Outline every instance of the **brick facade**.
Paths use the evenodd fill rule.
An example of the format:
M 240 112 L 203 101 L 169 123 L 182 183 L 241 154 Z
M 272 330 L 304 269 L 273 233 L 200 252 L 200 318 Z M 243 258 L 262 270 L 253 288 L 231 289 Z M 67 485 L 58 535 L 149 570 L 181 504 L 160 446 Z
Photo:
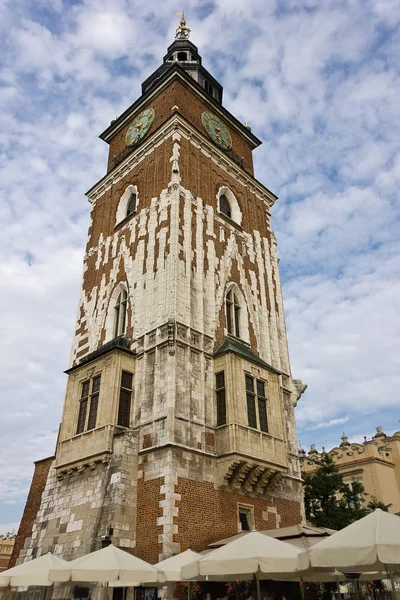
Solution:
M 19 557 L 21 550 L 24 548 L 25 540 L 31 536 L 32 529 L 39 509 L 42 497 L 43 491 L 45 487 L 50 467 L 54 460 L 53 456 L 35 462 L 35 467 L 33 476 L 25 507 L 19 527 L 13 550 L 9 563 L 9 568 L 15 566 Z

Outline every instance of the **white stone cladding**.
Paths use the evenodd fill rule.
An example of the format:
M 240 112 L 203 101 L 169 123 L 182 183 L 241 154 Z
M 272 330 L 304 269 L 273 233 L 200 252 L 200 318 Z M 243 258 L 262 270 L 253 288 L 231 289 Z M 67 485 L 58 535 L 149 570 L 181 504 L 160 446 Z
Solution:
M 179 478 L 191 479 L 224 488 L 233 461 L 242 456 L 244 472 L 231 477 L 235 487 L 241 477 L 255 482 L 261 463 L 270 482 L 268 496 L 302 502 L 293 405 L 298 395 L 291 377 L 275 238 L 260 234 L 256 222 L 251 232 L 226 221 L 208 198 L 199 197 L 182 185 L 181 162 L 184 142 L 198 149 L 224 173 L 235 176 L 238 186 L 250 190 L 263 204 L 266 218 L 275 198 L 176 114 L 88 193 L 93 206 L 92 217 L 102 195 L 165 144 L 172 147 L 170 179 L 156 197 L 146 199 L 146 190 L 135 188 L 141 200 L 137 213 L 109 236 L 100 235 L 96 244 L 87 249 L 70 365 L 79 368 L 79 361 L 113 338 L 111 299 L 117 284 L 124 283 L 128 292 L 129 317 L 126 335 L 132 341 L 131 350 L 137 354 L 124 360 L 131 360 L 134 384 L 130 431 L 119 431 L 116 425 L 119 372 L 100 390 L 98 427 L 90 434 L 76 436 L 79 376 L 67 392 L 57 457 L 57 468 L 51 469 L 31 537 L 27 540 L 22 558 L 52 550 L 66 558 L 74 558 L 97 548 L 101 537 L 112 524 L 114 544 L 131 549 L 136 549 L 137 501 L 138 482 L 162 478 L 158 542 L 161 546 L 160 559 L 181 551 L 177 541 L 180 494 L 176 491 Z M 246 422 L 243 368 L 237 369 L 234 362 L 227 364 L 234 390 L 244 404 L 241 415 L 232 392 L 228 392 L 228 403 L 239 415 L 227 434 L 216 431 L 215 380 L 215 340 L 225 319 L 225 293 L 234 278 L 244 299 L 248 330 L 252 332 L 253 351 L 272 368 L 271 372 L 247 362 L 247 367 L 254 377 L 264 377 L 269 392 L 271 432 L 267 434 L 250 430 Z M 279 526 L 281 516 L 276 506 L 270 506 L 262 513 L 267 526 Z M 98 284 L 88 287 L 88 261 L 93 258 Z M 101 447 L 95 457 L 93 447 L 97 438 Z M 231 450 L 232 439 L 238 444 Z

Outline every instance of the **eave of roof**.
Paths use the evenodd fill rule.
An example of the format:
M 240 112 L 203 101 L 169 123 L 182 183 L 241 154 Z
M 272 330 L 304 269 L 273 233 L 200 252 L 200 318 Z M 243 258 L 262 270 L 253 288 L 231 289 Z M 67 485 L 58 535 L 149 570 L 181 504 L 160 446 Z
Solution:
M 267 363 L 263 360 L 249 348 L 245 345 L 234 339 L 227 337 L 219 348 L 215 351 L 213 355 L 216 356 L 223 354 L 227 352 L 231 352 L 237 355 L 263 367 L 277 374 L 281 374 L 281 371 L 275 368 Z
M 122 123 L 130 114 L 135 112 L 153 96 L 157 95 L 164 86 L 164 84 L 175 78 L 181 78 L 194 89 L 201 97 L 203 101 L 213 106 L 216 111 L 221 112 L 228 121 L 238 129 L 247 139 L 254 149 L 263 143 L 243 124 L 226 109 L 210 96 L 205 91 L 178 63 L 174 63 L 161 77 L 157 85 L 146 93 L 142 95 L 130 106 L 114 121 L 110 125 L 99 137 L 104 141 L 108 142 L 112 137 L 114 130 L 117 130 Z

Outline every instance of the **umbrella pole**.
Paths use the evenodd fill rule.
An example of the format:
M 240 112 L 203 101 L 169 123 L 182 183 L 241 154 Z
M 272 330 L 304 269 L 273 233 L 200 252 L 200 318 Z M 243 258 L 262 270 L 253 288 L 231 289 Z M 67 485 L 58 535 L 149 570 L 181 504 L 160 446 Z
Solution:
M 261 600 L 260 584 L 259 573 L 259 568 L 256 573 L 257 592 L 257 596 L 258 600 Z
M 338 578 L 336 580 L 336 588 L 337 594 L 336 592 L 337 598 L 338 600 L 342 599 L 341 598 L 340 586 Z
M 392 596 L 393 600 L 397 600 L 396 592 L 395 587 L 393 575 L 390 569 L 389 565 L 386 564 L 386 570 L 389 576 L 391 582 L 391 586 Z

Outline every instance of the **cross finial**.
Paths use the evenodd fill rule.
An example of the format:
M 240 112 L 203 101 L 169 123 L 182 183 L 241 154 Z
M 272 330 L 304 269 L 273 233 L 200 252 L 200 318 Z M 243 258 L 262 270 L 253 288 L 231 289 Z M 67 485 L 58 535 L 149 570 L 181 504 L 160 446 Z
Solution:
M 180 23 L 176 31 L 175 39 L 188 39 L 190 35 L 191 30 L 187 27 L 186 22 L 184 15 L 184 11 L 182 9 L 182 13 L 176 13 L 182 16 L 181 17 Z

